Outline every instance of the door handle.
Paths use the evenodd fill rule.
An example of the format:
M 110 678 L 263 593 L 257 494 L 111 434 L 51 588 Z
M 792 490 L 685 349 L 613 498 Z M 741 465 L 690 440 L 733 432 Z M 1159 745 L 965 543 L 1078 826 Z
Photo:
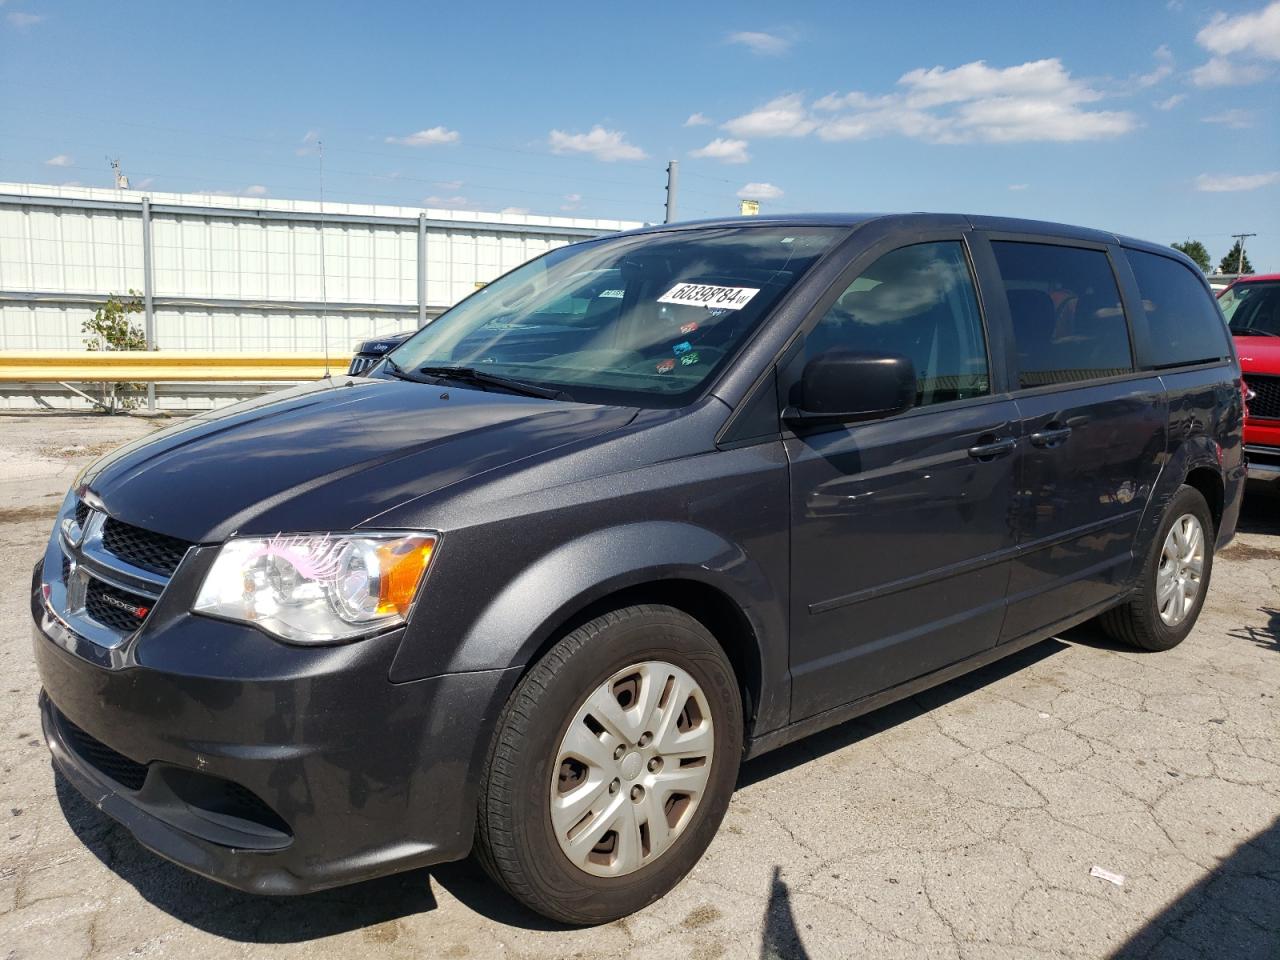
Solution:
M 1011 436 L 980 443 L 969 448 L 967 452 L 970 457 L 980 460 L 991 460 L 1010 453 L 1016 448 L 1016 440 Z
M 1067 426 L 1055 427 L 1051 426 L 1045 429 L 1031 434 L 1029 438 L 1031 444 L 1037 447 L 1044 448 L 1059 446 L 1068 439 L 1072 431 L 1071 427 Z

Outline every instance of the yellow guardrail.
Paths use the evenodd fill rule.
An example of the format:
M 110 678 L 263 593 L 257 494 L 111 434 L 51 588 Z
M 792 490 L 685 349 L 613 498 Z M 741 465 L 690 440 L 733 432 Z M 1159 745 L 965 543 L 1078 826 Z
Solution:
M 0 351 L 0 382 L 198 382 L 221 381 L 303 381 L 324 377 L 326 366 L 324 353 L 261 353 L 107 351 L 101 352 L 41 351 Z M 346 355 L 330 355 L 327 368 L 334 374 L 344 374 L 351 358 Z

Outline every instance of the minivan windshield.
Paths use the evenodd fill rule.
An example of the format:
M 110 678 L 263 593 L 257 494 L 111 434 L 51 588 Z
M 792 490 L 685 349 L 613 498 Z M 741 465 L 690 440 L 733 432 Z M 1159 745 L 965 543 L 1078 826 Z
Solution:
M 745 341 L 779 301 L 828 249 L 848 232 L 847 228 L 761 225 L 712 227 L 606 238 L 559 248 L 499 278 L 439 317 L 389 354 L 392 371 L 411 379 L 421 375 L 451 379 L 464 386 L 524 392 L 590 402 L 650 407 L 672 407 L 687 404 Z
M 1237 335 L 1273 336 L 1280 337 L 1280 282 L 1257 281 L 1232 284 L 1218 299 L 1218 303 L 1228 321 L 1231 332 Z

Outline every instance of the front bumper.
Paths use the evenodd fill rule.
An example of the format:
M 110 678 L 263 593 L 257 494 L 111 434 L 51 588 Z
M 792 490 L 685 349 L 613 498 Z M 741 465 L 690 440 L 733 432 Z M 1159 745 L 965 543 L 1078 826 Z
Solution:
M 388 678 L 401 631 L 343 646 L 312 648 L 283 645 L 248 627 L 187 615 L 164 618 L 140 632 L 122 665 L 96 664 L 80 654 L 44 601 L 37 567 L 31 600 L 44 732 L 58 770 L 72 785 L 154 852 L 211 879 L 252 893 L 299 894 L 468 855 L 473 839 L 477 780 L 490 733 L 515 677 L 512 670 L 481 671 L 393 684 Z
M 1271 447 L 1245 443 L 1245 453 L 1248 463 L 1248 479 L 1273 481 L 1280 480 L 1280 446 Z

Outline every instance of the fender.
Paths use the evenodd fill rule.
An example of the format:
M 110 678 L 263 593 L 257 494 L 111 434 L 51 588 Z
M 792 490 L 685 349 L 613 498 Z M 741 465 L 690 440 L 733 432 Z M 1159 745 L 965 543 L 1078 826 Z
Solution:
M 1214 440 L 1206 435 L 1195 435 L 1180 440 L 1170 450 L 1154 485 L 1134 537 L 1129 577 L 1130 584 L 1141 573 L 1142 567 L 1163 519 L 1167 505 L 1192 471 L 1199 467 L 1208 467 L 1221 477 L 1222 470 Z
M 757 732 L 783 725 L 788 720 L 789 692 L 785 614 L 788 598 L 779 595 L 766 571 L 740 547 L 710 530 L 686 522 L 652 521 L 599 529 L 569 541 L 538 558 L 496 593 L 456 646 L 433 648 L 433 662 L 423 663 L 403 646 L 392 667 L 392 681 L 439 674 L 526 667 L 567 620 L 586 607 L 620 590 L 662 581 L 681 580 L 703 584 L 720 592 L 736 605 L 752 628 L 762 688 L 755 727 Z M 521 671 L 510 671 L 512 688 Z

